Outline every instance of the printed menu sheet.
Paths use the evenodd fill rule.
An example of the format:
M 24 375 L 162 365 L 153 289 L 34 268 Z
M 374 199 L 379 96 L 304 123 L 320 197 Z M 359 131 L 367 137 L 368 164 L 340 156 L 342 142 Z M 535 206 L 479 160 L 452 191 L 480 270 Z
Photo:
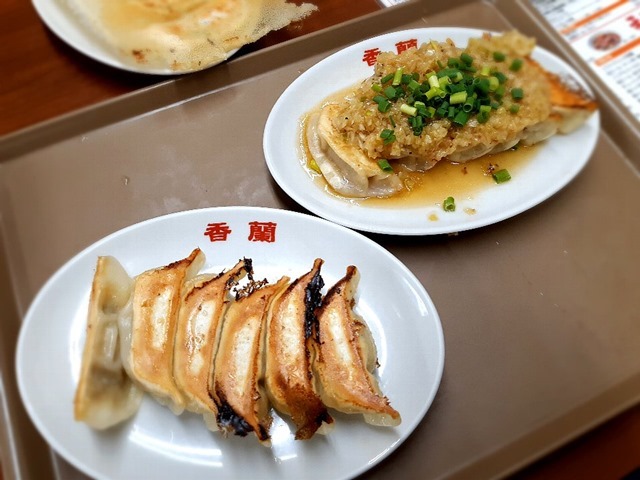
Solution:
M 640 42 L 640 0 L 531 0 L 532 5 L 539 11 L 589 65 L 593 70 L 612 90 L 637 119 L 640 119 Z

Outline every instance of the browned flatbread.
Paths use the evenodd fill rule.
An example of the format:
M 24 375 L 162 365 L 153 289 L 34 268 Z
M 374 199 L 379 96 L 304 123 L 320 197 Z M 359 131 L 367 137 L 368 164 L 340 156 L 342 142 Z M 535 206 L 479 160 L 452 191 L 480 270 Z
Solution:
M 310 4 L 295 5 L 282 0 L 67 0 L 70 6 L 89 27 L 125 61 L 152 71 L 169 70 L 179 72 L 200 70 L 224 60 L 234 51 L 244 45 L 255 41 L 270 31 L 279 29 L 310 14 L 316 7 Z

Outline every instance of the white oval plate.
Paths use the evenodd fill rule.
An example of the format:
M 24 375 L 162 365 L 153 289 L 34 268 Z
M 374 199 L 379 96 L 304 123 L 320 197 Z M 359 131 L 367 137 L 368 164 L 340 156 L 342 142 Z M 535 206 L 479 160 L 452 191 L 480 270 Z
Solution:
M 535 154 L 511 181 L 476 193 L 471 201 L 456 197 L 456 212 L 443 212 L 439 206 L 432 204 L 414 208 L 390 207 L 381 208 L 351 201 L 327 194 L 321 185 L 314 182 L 304 167 L 300 152 L 300 123 L 305 114 L 317 106 L 328 96 L 354 85 L 371 75 L 374 69 L 364 61 L 366 50 L 397 51 L 396 44 L 412 39 L 417 40 L 417 44 L 432 40 L 443 41 L 450 37 L 457 45 L 465 46 L 470 38 L 482 36 L 482 30 L 459 28 L 429 28 L 400 31 L 375 37 L 353 45 L 330 56 L 307 70 L 289 86 L 276 102 L 268 118 L 264 132 L 263 147 L 267 165 L 274 179 L 287 194 L 306 209 L 324 218 L 358 230 L 385 234 L 420 235 L 451 233 L 489 225 L 516 215 L 538 204 L 558 191 L 574 178 L 587 163 L 596 144 L 599 130 L 599 112 L 594 113 L 583 127 L 569 135 L 556 135 L 536 148 Z M 588 86 L 571 67 L 549 52 L 537 46 L 533 55 L 547 70 L 572 77 L 589 92 Z M 477 212 L 473 215 L 464 212 L 465 207 L 472 208 Z M 438 221 L 428 220 L 432 213 L 437 214 Z
M 19 390 L 31 419 L 53 448 L 79 469 L 96 478 L 253 478 L 286 480 L 343 479 L 359 475 L 390 454 L 409 436 L 428 410 L 438 388 L 444 365 L 444 341 L 437 310 L 418 279 L 397 259 L 373 241 L 353 231 L 312 216 L 282 210 L 247 207 L 224 207 L 182 212 L 139 223 L 115 233 L 90 246 L 64 265 L 43 287 L 28 310 L 19 336 L 16 361 Z M 404 419 L 398 428 L 375 428 L 364 423 L 361 416 L 336 415 L 336 427 L 328 436 L 316 435 L 310 442 L 295 441 L 288 423 L 277 417 L 272 430 L 272 449 L 261 446 L 253 436 L 224 438 L 207 430 L 200 416 L 187 413 L 177 417 L 146 395 L 137 415 L 122 425 L 101 433 L 73 420 L 73 399 L 81 362 L 89 294 L 97 256 L 114 255 L 131 275 L 181 259 L 198 245 L 208 257 L 203 271 L 220 272 L 244 256 L 252 258 L 257 278 L 275 280 L 285 273 L 293 278 L 308 271 L 317 256 L 326 260 L 321 272 L 327 288 L 344 275 L 347 265 L 357 265 L 362 275 L 355 309 L 368 321 L 378 349 L 380 386 Z M 205 235 L 208 224 L 225 224 L 232 232 L 227 236 Z M 251 222 L 260 222 L 262 234 L 251 240 Z M 275 240 L 268 222 L 275 226 Z
M 70 46 L 81 53 L 101 63 L 120 69 L 132 72 L 159 75 L 177 75 L 191 72 L 192 70 L 179 70 L 150 68 L 143 65 L 125 61 L 113 50 L 106 45 L 84 25 L 72 10 L 65 4 L 64 0 L 32 0 L 32 4 L 41 19 L 53 33 Z M 228 54 L 232 55 L 238 50 L 234 50 Z

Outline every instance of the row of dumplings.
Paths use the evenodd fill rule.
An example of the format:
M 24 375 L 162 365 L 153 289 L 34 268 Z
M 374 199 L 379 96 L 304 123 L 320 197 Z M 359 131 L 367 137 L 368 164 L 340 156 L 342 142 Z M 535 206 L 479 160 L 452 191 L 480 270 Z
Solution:
M 285 276 L 274 283 L 254 280 L 251 259 L 241 259 L 235 266 L 218 274 L 199 274 L 206 256 L 197 248 L 188 257 L 168 265 L 146 271 L 132 279 L 114 256 L 99 256 L 92 284 L 81 370 L 74 401 L 74 418 L 96 429 L 106 429 L 133 416 L 138 410 L 144 391 L 178 415 L 185 410 L 202 414 L 208 429 L 244 436 L 253 432 L 262 443 L 268 444 L 272 408 L 290 417 L 296 428 L 295 439 L 308 439 L 334 422 L 327 408 L 349 413 L 363 414 L 365 421 L 374 425 L 397 426 L 401 417 L 381 391 L 374 373 L 377 365 L 376 348 L 366 323 L 352 311 L 359 274 L 356 267 L 349 266 L 345 275 L 323 296 L 322 259 L 316 259 L 311 270 L 293 281 Z

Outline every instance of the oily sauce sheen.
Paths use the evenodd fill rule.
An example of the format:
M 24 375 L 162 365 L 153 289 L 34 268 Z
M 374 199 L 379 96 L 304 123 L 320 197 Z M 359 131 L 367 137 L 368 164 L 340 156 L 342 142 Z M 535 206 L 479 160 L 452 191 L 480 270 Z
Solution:
M 304 165 L 316 184 L 335 197 L 355 203 L 380 208 L 412 208 L 429 205 L 440 206 L 445 198 L 451 196 L 458 200 L 471 198 L 480 190 L 500 187 L 493 179 L 491 172 L 506 168 L 512 177 L 517 176 L 519 171 L 537 152 L 540 144 L 527 147 L 519 147 L 496 154 L 483 156 L 464 163 L 453 163 L 443 160 L 427 171 L 423 172 L 400 171 L 399 175 L 405 185 L 405 189 L 390 197 L 380 198 L 348 198 L 337 193 L 328 185 L 323 176 L 310 168 L 309 163 L 312 157 L 305 134 L 308 115 L 302 120 L 300 139 L 300 143 Z M 473 209 L 466 209 L 466 213 L 473 214 Z

